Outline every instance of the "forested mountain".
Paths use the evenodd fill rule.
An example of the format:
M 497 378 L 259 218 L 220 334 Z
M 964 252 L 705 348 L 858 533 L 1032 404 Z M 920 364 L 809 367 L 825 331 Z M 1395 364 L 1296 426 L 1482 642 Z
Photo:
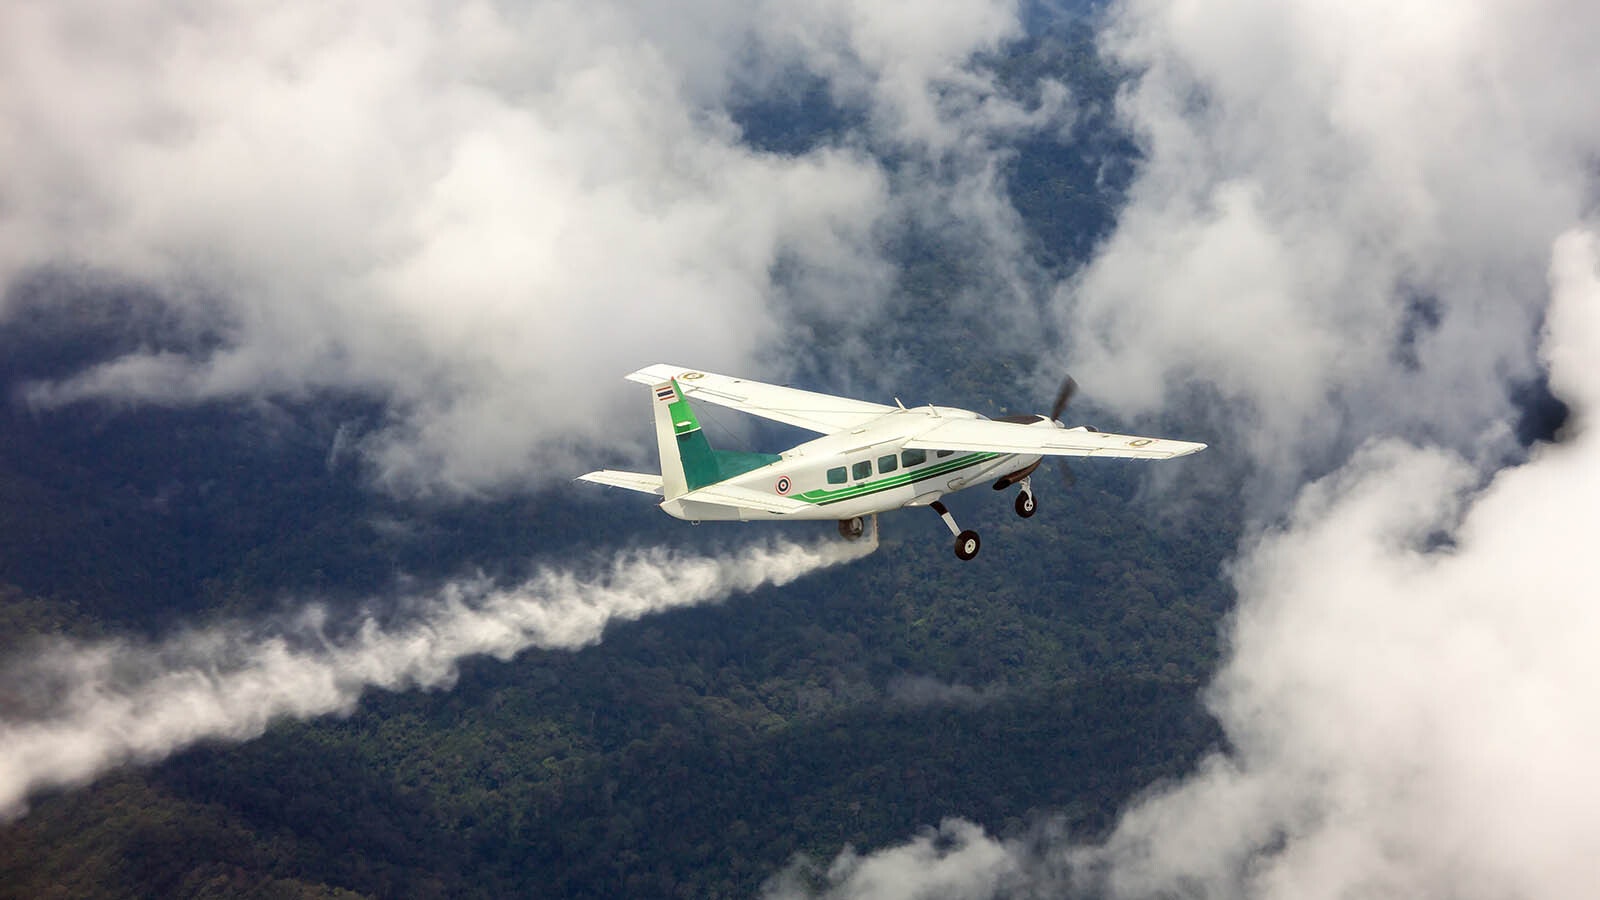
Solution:
M 1217 628 L 1232 599 L 1219 570 L 1238 537 L 1238 499 L 1215 487 L 1151 480 L 1149 466 L 1078 463 L 1072 488 L 1041 471 L 1039 516 L 1023 522 L 1003 498 L 974 490 L 951 505 L 985 537 L 982 556 L 968 565 L 953 559 L 942 524 L 919 510 L 887 515 L 876 555 L 792 583 L 610 627 L 598 646 L 469 660 L 450 689 L 368 693 L 352 716 L 279 721 L 256 741 L 198 745 L 154 765 L 125 767 L 84 787 L 35 797 L 26 816 L 0 828 L 0 896 L 749 897 L 800 853 L 826 862 L 848 845 L 867 851 L 956 815 L 1016 836 L 1048 817 L 1088 836 L 1110 826 L 1120 805 L 1147 786 L 1178 774 L 1221 738 L 1197 696 L 1218 659 Z M 332 392 L 268 403 L 30 409 L 19 386 L 109 355 L 120 343 L 205 342 L 208 336 L 175 334 L 140 296 L 57 271 L 18 289 L 0 333 L 0 371 L 9 401 L 0 414 L 0 649 L 26 655 L 38 636 L 162 635 L 187 624 L 270 617 L 309 599 L 349 609 L 411 584 L 476 572 L 511 580 L 545 565 L 595 569 L 620 546 L 730 547 L 763 536 L 759 526 L 687 528 L 635 497 L 565 486 L 515 497 L 399 498 L 373 487 L 341 436 L 385 415 L 370 399 Z M 1008 159 L 1007 190 L 1032 242 L 1028 255 L 1050 276 L 1067 274 L 1108 230 L 1137 157 L 1132 141 L 1112 128 L 1109 106 L 1119 78 L 1096 58 L 1088 25 L 1069 17 L 1015 45 L 998 69 L 1023 84 L 1046 72 L 1070 85 L 1083 111 L 1071 133 L 1029 136 Z M 1047 406 L 1032 385 L 1033 365 L 959 299 L 975 279 L 949 235 L 908 237 L 896 289 L 906 299 L 858 337 L 893 368 L 905 395 L 991 410 Z M 814 91 L 796 91 L 792 104 L 751 104 L 739 123 L 754 144 L 782 153 L 826 139 L 841 113 Z M 30 305 L 29 291 L 76 294 L 73 304 Z M 1199 422 L 1164 422 L 1185 437 L 1214 441 Z M 805 387 L 845 392 L 818 364 Z M 1082 408 L 1110 427 L 1087 384 Z M 801 540 L 833 530 L 820 526 L 783 530 Z M 31 701 L 0 689 L 0 709 Z M 1184 465 L 1224 464 L 1215 450 Z

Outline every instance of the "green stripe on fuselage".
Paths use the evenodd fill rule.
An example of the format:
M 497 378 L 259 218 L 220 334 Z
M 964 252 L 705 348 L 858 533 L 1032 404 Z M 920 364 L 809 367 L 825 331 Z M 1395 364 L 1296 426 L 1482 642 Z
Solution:
M 979 452 L 956 457 L 926 468 L 905 470 L 874 481 L 870 481 L 832 490 L 819 488 L 796 495 L 796 499 L 817 505 L 826 505 L 883 491 L 944 475 L 998 458 L 1003 454 L 991 452 Z

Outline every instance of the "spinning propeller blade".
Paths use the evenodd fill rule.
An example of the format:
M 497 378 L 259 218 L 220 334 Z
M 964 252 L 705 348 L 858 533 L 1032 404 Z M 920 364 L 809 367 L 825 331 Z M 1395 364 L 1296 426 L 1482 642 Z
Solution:
M 1062 384 L 1055 399 L 1050 415 L 1050 419 L 1059 421 L 1067 406 L 1079 387 L 1075 381 L 1069 374 Z
M 1075 380 L 1069 374 L 1063 382 L 1057 394 L 1050 414 L 1050 418 L 1059 422 L 1067 406 L 1077 390 L 1078 386 Z M 1065 487 L 1070 488 L 1076 484 L 1076 476 L 1064 458 L 1058 458 L 1058 465 Z

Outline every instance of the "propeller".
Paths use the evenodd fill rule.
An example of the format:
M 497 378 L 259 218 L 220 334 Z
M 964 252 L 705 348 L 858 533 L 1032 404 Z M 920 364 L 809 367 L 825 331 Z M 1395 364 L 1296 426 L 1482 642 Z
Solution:
M 1079 388 L 1075 380 L 1069 374 L 1062 384 L 1055 399 L 1050 415 L 1050 419 L 1059 421 L 1071 399 Z
M 1078 386 L 1074 378 L 1068 375 L 1063 382 L 1057 394 L 1050 414 L 1050 418 L 1059 422 L 1066 408 L 1077 391 Z M 1071 489 L 1076 483 L 1076 475 L 1068 464 L 1065 458 L 1058 458 L 1057 463 L 1065 487 Z
M 1076 381 L 1069 375 L 1063 382 L 1056 395 L 1049 418 L 1058 424 L 1068 405 L 1078 388 Z M 995 490 L 1001 490 L 1018 482 L 1035 470 L 1038 463 L 1028 469 L 1008 475 L 994 483 Z M 1056 460 L 1066 488 L 1071 488 L 1076 482 L 1076 476 L 1063 457 Z M 1001 417 L 1000 421 L 1008 421 L 1026 425 L 1040 424 L 1040 415 L 1012 415 Z

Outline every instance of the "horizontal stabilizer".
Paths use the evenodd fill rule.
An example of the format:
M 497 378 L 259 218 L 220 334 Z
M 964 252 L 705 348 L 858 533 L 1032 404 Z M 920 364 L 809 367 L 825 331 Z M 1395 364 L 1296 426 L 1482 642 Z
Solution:
M 663 495 L 663 480 L 661 475 L 613 470 L 600 470 L 579 476 L 578 480 L 658 495 Z
M 763 491 L 726 484 L 716 484 L 686 493 L 679 499 L 689 502 L 704 503 L 719 506 L 759 510 L 778 515 L 782 515 L 810 509 L 811 505 L 802 501 Z

